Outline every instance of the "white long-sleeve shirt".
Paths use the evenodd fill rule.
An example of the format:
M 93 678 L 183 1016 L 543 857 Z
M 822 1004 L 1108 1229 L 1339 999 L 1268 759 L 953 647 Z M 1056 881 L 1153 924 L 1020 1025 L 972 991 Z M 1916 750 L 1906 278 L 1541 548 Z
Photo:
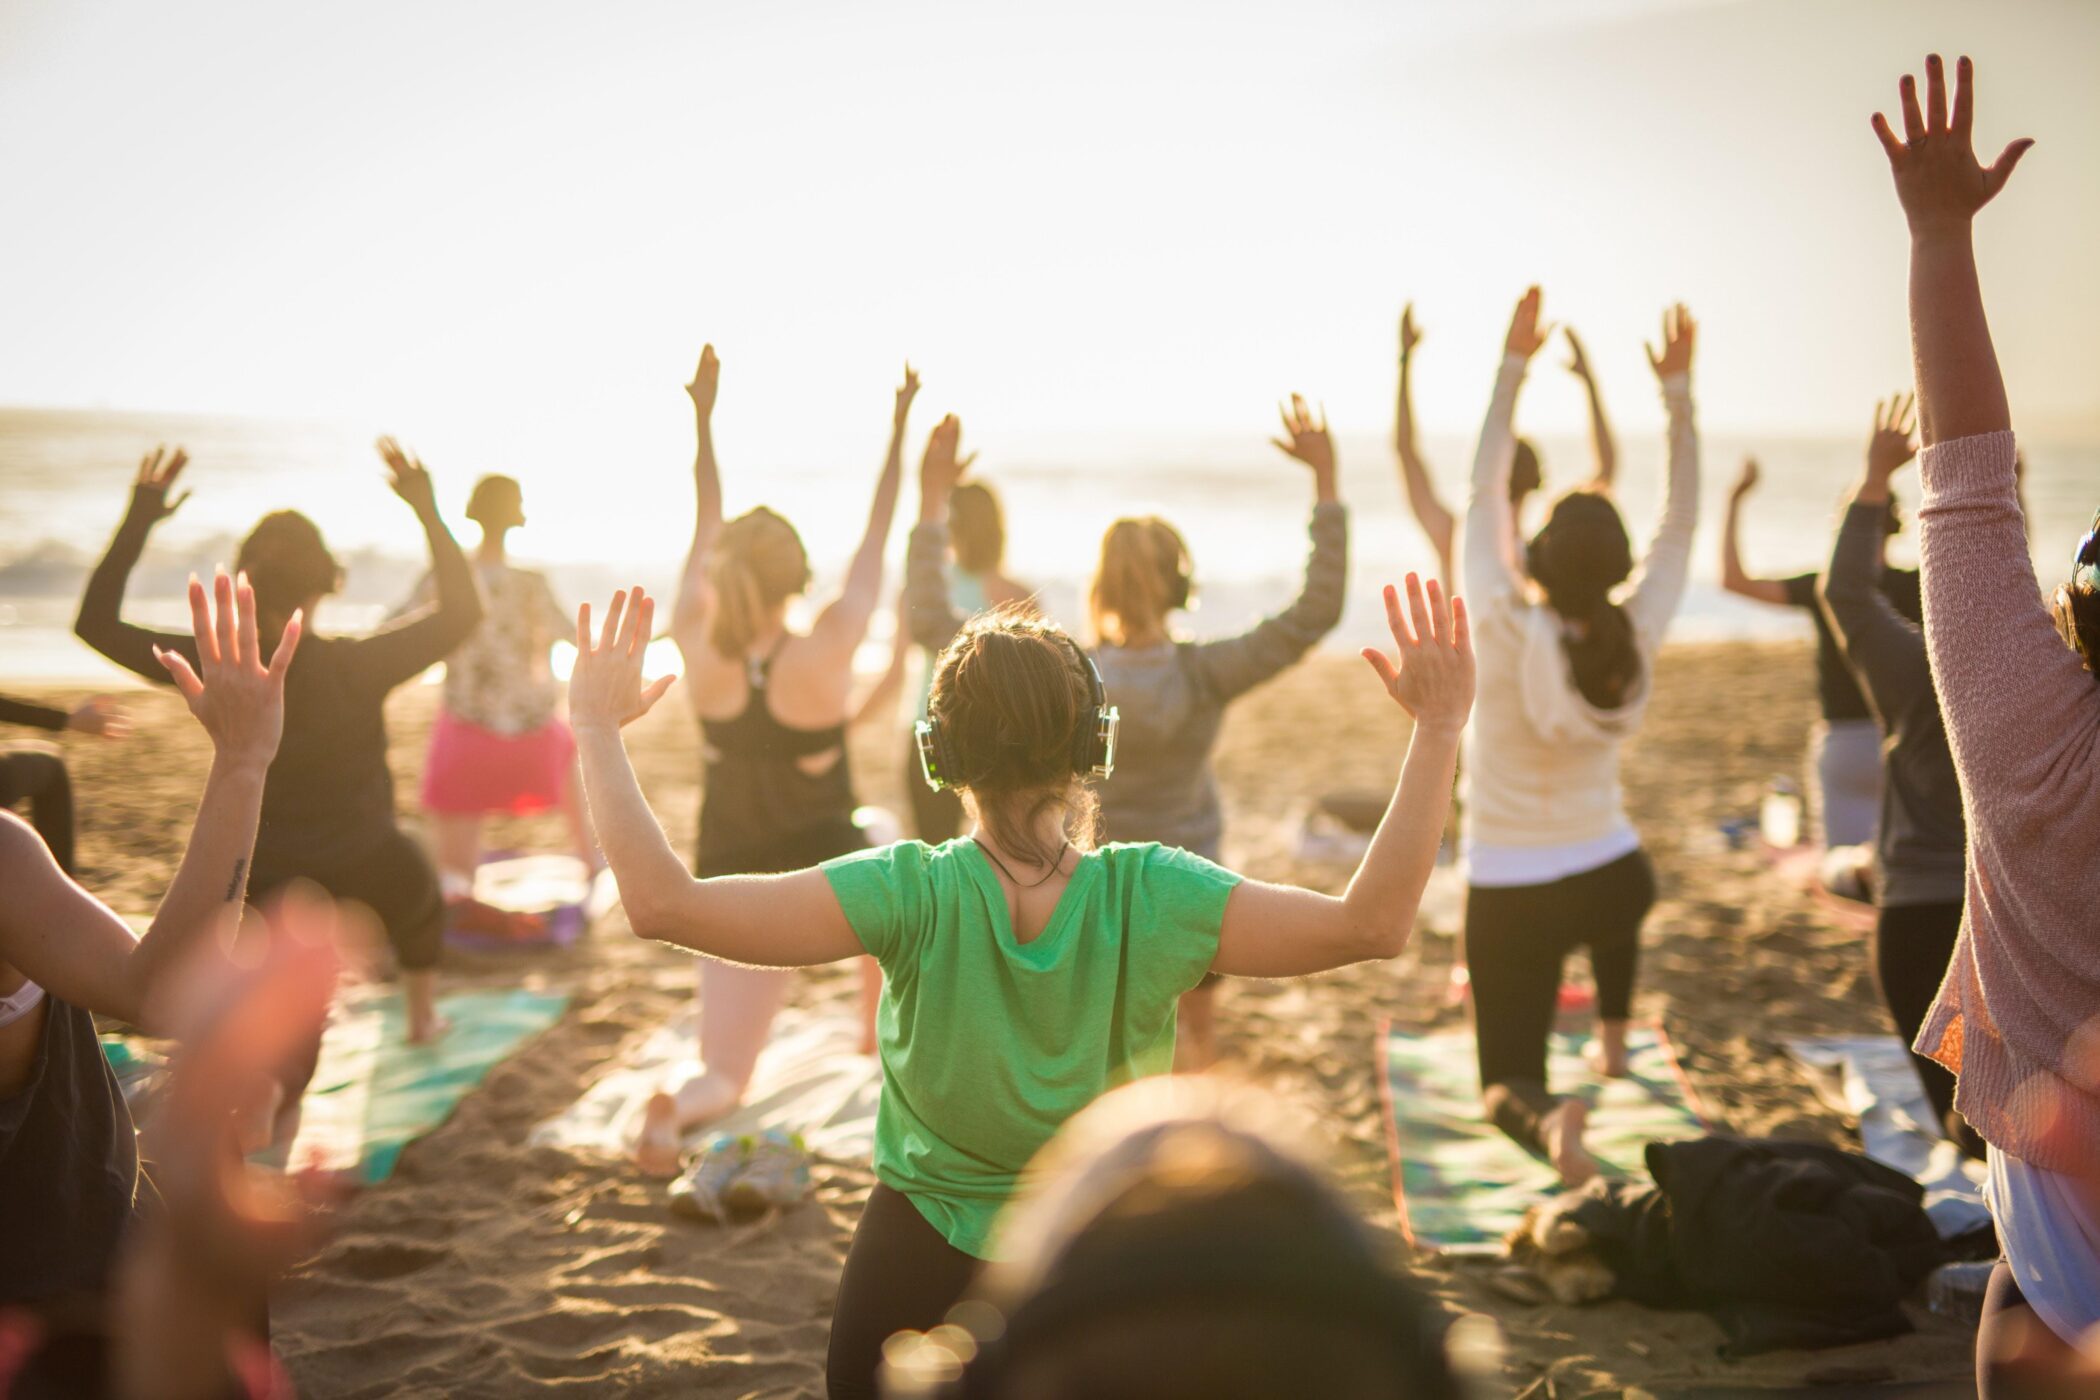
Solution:
M 1668 420 L 1668 475 L 1663 518 L 1622 600 L 1642 658 L 1641 674 L 1625 702 L 1608 710 L 1590 704 L 1575 686 L 1558 615 L 1533 595 L 1508 552 L 1512 510 L 1506 489 L 1515 451 L 1514 409 L 1528 361 L 1511 354 L 1501 366 L 1479 442 L 1461 542 L 1460 574 L 1471 619 L 1480 684 L 1464 757 L 1463 836 L 1471 882 L 1480 885 L 1540 884 L 1600 867 L 1638 848 L 1639 839 L 1624 811 L 1618 749 L 1639 727 L 1650 695 L 1654 659 L 1685 589 L 1698 507 L 1699 451 L 1688 375 L 1672 375 L 1661 384 Z

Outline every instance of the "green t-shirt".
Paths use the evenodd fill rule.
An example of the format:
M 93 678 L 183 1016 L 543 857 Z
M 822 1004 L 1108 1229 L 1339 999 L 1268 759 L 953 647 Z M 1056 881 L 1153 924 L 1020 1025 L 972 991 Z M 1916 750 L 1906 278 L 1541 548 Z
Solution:
M 854 853 L 822 867 L 855 934 L 886 974 L 877 1024 L 884 1078 L 873 1151 L 877 1177 L 907 1196 L 953 1246 L 985 1258 L 994 1220 L 1032 1157 L 1068 1119 L 1110 1088 L 1172 1066 L 1177 1000 L 1203 977 L 1214 961 L 1225 904 L 1240 877 L 1192 854 L 1155 844 L 1110 846 L 1082 855 L 1047 926 L 1030 943 L 1015 942 L 1003 888 L 981 847 L 963 838 L 934 848 L 915 841 Z

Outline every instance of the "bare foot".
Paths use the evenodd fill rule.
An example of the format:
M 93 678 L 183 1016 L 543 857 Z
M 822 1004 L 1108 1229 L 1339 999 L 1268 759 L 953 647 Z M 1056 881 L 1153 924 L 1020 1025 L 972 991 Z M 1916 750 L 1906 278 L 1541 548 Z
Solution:
M 647 1175 L 665 1178 L 677 1176 L 681 1165 L 681 1141 L 678 1126 L 678 1107 L 675 1099 L 669 1093 L 657 1092 L 648 1100 L 631 1148 L 631 1157 L 638 1169 Z
M 413 1018 L 407 1030 L 407 1042 L 412 1045 L 428 1045 L 443 1037 L 452 1027 L 452 1021 L 433 1010 L 426 1015 Z
M 1600 1165 L 1587 1149 L 1583 1141 L 1586 1130 L 1588 1106 L 1580 1099 L 1567 1098 L 1561 1100 L 1555 1109 L 1540 1119 L 1539 1130 L 1553 1165 L 1567 1188 L 1576 1190 L 1600 1173 Z
M 1584 1058 L 1589 1067 L 1599 1075 L 1609 1078 L 1626 1078 L 1630 1072 L 1627 1053 L 1624 1046 L 1611 1047 L 1593 1039 L 1584 1050 Z

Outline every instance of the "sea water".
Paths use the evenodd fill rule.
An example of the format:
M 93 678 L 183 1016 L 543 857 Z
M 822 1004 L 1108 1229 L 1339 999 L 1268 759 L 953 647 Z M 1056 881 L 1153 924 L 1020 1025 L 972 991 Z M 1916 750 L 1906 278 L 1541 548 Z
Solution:
M 346 566 L 346 589 L 321 610 L 322 629 L 350 633 L 374 625 L 413 591 L 427 559 L 410 511 L 389 492 L 368 431 L 337 425 L 233 418 L 0 409 L 0 684 L 59 680 L 110 684 L 122 676 L 69 634 L 85 575 L 122 515 L 140 455 L 158 443 L 183 443 L 193 459 L 180 486 L 197 494 L 157 531 L 126 597 L 126 618 L 151 626 L 186 628 L 185 577 L 231 559 L 241 533 L 265 510 L 293 506 L 313 516 Z M 1070 432 L 989 441 L 975 472 L 1000 490 L 1009 520 L 1009 570 L 1038 588 L 1048 613 L 1077 627 L 1103 528 L 1121 514 L 1160 513 L 1180 527 L 1195 554 L 1199 596 L 1183 624 L 1196 637 L 1231 634 L 1289 603 L 1303 575 L 1311 473 L 1253 435 L 1131 436 Z M 470 445 L 431 461 L 443 510 L 466 545 L 477 533 L 459 514 L 475 476 L 504 470 L 522 479 L 529 523 L 510 539 L 514 558 L 546 569 L 569 606 L 633 582 L 663 591 L 675 584 L 692 519 L 689 447 L 579 461 L 522 448 L 477 457 Z M 1827 556 L 1837 503 L 1859 472 L 1859 440 L 1708 435 L 1703 443 L 1704 481 L 1691 581 L 1672 639 L 1806 636 L 1805 615 L 1736 599 L 1718 589 L 1719 520 L 1743 455 L 1759 456 L 1764 482 L 1745 507 L 1743 555 L 1753 572 L 1774 577 L 1815 570 Z M 1404 505 L 1389 443 L 1376 435 L 1340 435 L 1337 447 L 1352 527 L 1348 607 L 1330 646 L 1350 649 L 1387 640 L 1378 587 L 1410 570 L 1432 573 L 1435 559 Z M 800 527 L 812 556 L 818 598 L 839 578 L 865 524 L 880 450 L 838 460 L 758 460 L 743 443 L 725 453 L 724 480 L 731 511 L 763 500 Z M 2043 579 L 2059 578 L 2098 501 L 2100 443 L 2028 443 L 2034 550 Z M 1663 444 L 1658 433 L 1622 432 L 1619 495 L 1637 545 L 1650 534 L 1660 506 Z M 1425 442 L 1440 492 L 1460 507 L 1472 444 L 1454 436 Z M 1540 443 L 1550 494 L 1591 474 L 1587 442 L 1546 438 Z M 917 494 L 908 479 L 889 544 L 893 591 Z M 880 669 L 894 622 L 887 607 L 877 618 L 862 664 Z M 1892 562 L 1914 561 L 1908 536 L 1893 543 Z M 1915 479 L 1906 475 L 1898 491 L 1915 503 Z

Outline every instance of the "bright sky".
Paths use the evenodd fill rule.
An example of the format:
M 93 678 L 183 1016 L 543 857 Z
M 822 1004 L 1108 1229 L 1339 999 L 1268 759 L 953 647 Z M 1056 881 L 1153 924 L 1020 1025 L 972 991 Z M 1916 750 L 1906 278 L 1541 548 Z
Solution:
M 1872 398 L 1907 381 L 1901 222 L 1867 118 L 1929 47 L 1975 55 L 1984 77 L 1979 141 L 2040 140 L 1980 236 L 1988 294 L 2022 425 L 2057 432 L 2100 432 L 2092 327 L 2100 323 L 2100 88 L 2100 4 L 1966 0 L 1305 0 L 1288 7 L 1227 0 L 1068 0 L 1057 6 L 795 0 L 555 3 L 9 0 L 0 5 L 0 400 L 317 416 L 557 448 L 581 471 L 639 462 L 677 474 L 690 440 L 678 386 L 703 338 L 725 355 L 724 415 L 752 455 L 853 449 L 873 465 L 897 363 L 908 353 L 928 374 L 921 411 L 961 410 L 974 430 L 1236 431 L 1291 386 L 1326 398 L 1339 425 L 1375 429 L 1389 412 L 1393 313 L 1411 295 L 1429 329 L 1419 388 L 1430 427 L 1464 431 L 1477 419 L 1510 300 L 1532 279 L 1587 336 L 1626 430 L 1658 419 L 1638 344 L 1666 300 L 1683 297 L 1702 317 L 1701 408 L 1713 427 L 1859 431 Z M 1576 426 L 1580 402 L 1565 375 L 1540 374 L 1526 421 L 1548 432 Z

